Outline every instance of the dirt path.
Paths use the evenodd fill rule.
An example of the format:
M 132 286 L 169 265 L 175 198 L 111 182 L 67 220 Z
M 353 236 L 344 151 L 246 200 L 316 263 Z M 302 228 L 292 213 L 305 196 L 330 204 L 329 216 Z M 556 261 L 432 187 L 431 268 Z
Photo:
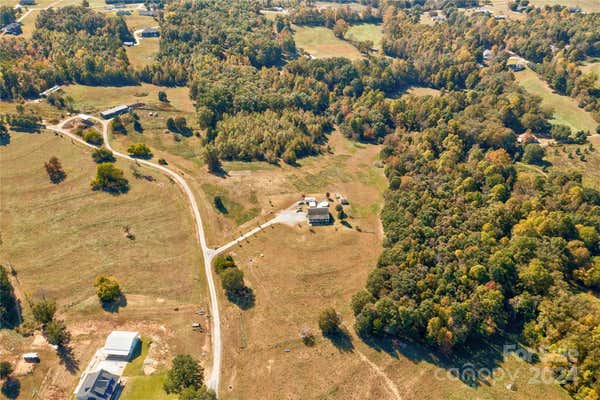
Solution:
M 199 243 L 203 254 L 205 273 L 209 289 L 212 324 L 212 330 L 211 335 L 213 344 L 212 359 L 213 363 L 207 383 L 208 387 L 218 393 L 222 358 L 222 347 L 220 315 L 216 290 L 212 269 L 212 261 L 215 256 L 269 226 L 278 223 L 292 225 L 305 220 L 305 213 L 297 213 L 292 207 L 283 211 L 274 218 L 216 249 L 212 249 L 207 246 L 202 220 L 194 194 L 188 184 L 179 174 L 164 166 L 145 160 L 134 158 L 113 149 L 109 140 L 108 129 L 110 120 L 102 120 L 89 115 L 81 114 L 64 120 L 56 125 L 46 127 L 49 129 L 67 136 L 73 141 L 95 150 L 99 147 L 88 143 L 78 136 L 65 129 L 65 125 L 78 118 L 84 118 L 96 121 L 101 125 L 104 143 L 105 147 L 113 152 L 114 156 L 159 170 L 174 180 L 182 189 L 187 196 L 194 216 Z

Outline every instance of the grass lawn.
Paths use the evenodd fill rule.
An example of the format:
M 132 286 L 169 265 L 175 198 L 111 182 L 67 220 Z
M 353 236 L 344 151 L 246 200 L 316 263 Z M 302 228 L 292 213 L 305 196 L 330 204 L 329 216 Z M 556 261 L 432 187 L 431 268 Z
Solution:
M 174 400 L 178 399 L 178 395 L 173 394 L 171 395 L 166 394 L 163 389 L 163 383 L 165 378 L 165 374 L 153 374 L 155 375 L 144 376 L 128 377 L 124 388 L 120 398 L 122 400 Z
M 142 346 L 138 345 L 138 354 L 133 353 L 135 357 L 128 363 L 123 373 L 124 376 L 139 376 L 144 375 L 143 368 L 143 364 L 148 354 L 150 347 L 151 341 L 149 338 L 143 337 L 141 340 L 141 345 Z
M 548 5 L 552 6 L 554 5 L 558 5 L 570 7 L 580 7 L 584 11 L 592 13 L 595 12 L 600 12 L 600 2 L 597 0 L 531 0 L 531 3 L 535 5 L 540 7 Z
M 552 122 L 569 126 L 575 130 L 581 130 L 595 132 L 598 123 L 592 118 L 591 114 L 578 107 L 576 100 L 569 97 L 560 95 L 556 93 L 531 69 L 527 68 L 526 70 L 514 73 L 521 86 L 531 93 L 542 98 L 542 105 L 553 109 L 554 113 Z
M 332 30 L 322 27 L 316 27 L 294 26 L 294 39 L 298 48 L 302 48 L 315 58 L 345 57 L 353 60 L 358 59 L 362 57 L 359 51 L 351 44 L 335 37 Z
M 201 272 L 201 255 L 196 242 L 192 217 L 185 197 L 168 178 L 141 167 L 143 173 L 154 177 L 155 181 L 134 178 L 130 170 L 132 163 L 120 161 L 116 165 L 123 169 L 131 187 L 127 194 L 116 196 L 91 190 L 90 183 L 95 174 L 96 167 L 90 156 L 90 150 L 52 133 L 44 132 L 40 134 L 12 133 L 10 144 L 0 147 L 0 218 L 2 222 L 2 247 L 0 253 L 0 264 L 11 263 L 17 273 L 19 292 L 34 300 L 43 296 L 58 301 L 58 318 L 64 319 L 72 336 L 71 342 L 76 369 L 67 369 L 54 357 L 42 357 L 42 363 L 34 367 L 50 372 L 34 376 L 28 386 L 41 388 L 40 398 L 68 398 L 93 353 L 102 345 L 109 331 L 116 329 L 135 330 L 160 345 L 159 365 L 165 365 L 175 353 L 192 353 L 205 364 L 210 349 L 208 336 L 201 334 L 190 335 L 190 320 L 209 323 L 193 313 L 200 307 L 207 309 L 204 276 Z M 125 296 L 119 307 L 104 311 L 99 303 L 93 285 L 95 278 L 101 274 L 116 276 Z M 43 164 L 52 156 L 58 157 L 67 175 L 66 180 L 58 185 L 50 183 Z M 35 337 L 28 337 L 18 348 L 29 352 Z M 0 339 L 0 354 L 22 354 L 5 347 L 7 343 Z M 128 239 L 123 231 L 127 225 L 136 238 Z M 41 345 L 40 352 L 50 349 Z M 25 298 L 21 298 L 22 304 L 27 305 Z M 39 386 L 45 378 L 47 384 Z
M 126 52 L 131 65 L 136 69 L 141 69 L 153 63 L 159 51 L 160 42 L 160 38 L 142 38 L 139 45 L 126 47 Z
M 361 41 L 372 41 L 375 47 L 378 48 L 381 46 L 381 42 L 383 38 L 382 24 L 360 24 L 358 25 L 354 25 L 349 28 L 344 37 L 350 40 Z

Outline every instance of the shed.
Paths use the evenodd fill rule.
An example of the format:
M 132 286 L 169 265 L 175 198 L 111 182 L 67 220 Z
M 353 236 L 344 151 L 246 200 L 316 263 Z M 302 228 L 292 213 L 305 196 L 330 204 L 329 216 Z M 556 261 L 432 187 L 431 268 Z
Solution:
M 24 6 L 29 6 L 34 5 L 36 4 L 35 0 L 20 0 L 19 3 L 19 5 Z
M 100 113 L 103 118 L 105 119 L 109 119 L 115 116 L 128 112 L 130 109 L 130 107 L 126 105 L 120 105 L 104 111 Z
M 140 340 L 139 332 L 125 331 L 112 331 L 107 338 L 103 350 L 104 354 L 109 358 L 113 358 L 129 360 L 133 354 Z
M 75 392 L 76 400 L 110 400 L 117 399 L 120 385 L 119 376 L 102 369 L 98 370 L 98 371 L 86 373 L 82 378 Z
M 38 353 L 34 352 L 29 352 L 31 353 L 25 353 L 23 356 L 24 361 L 30 363 L 36 363 L 40 361 L 40 359 Z

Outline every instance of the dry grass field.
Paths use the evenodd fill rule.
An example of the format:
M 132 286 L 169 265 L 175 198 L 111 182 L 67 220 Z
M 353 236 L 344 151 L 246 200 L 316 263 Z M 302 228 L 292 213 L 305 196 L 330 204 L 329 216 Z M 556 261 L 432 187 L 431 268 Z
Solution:
M 526 70 L 515 73 L 517 79 L 521 86 L 531 93 L 542 98 L 542 105 L 553 109 L 554 113 L 552 122 L 569 126 L 573 129 L 594 132 L 598 124 L 593 118 L 591 114 L 578 107 L 575 99 L 557 94 L 531 69 L 527 68 Z
M 557 5 L 565 6 L 570 7 L 580 7 L 583 11 L 590 12 L 600 12 L 600 2 L 597 0 L 531 0 L 531 3 L 535 5 L 540 7 L 548 5 L 550 6 Z
M 334 36 L 333 30 L 323 27 L 294 26 L 294 38 L 297 47 L 303 49 L 315 58 L 345 57 L 354 60 L 362 57 L 359 51 L 351 44 Z
M 329 1 L 316 1 L 315 5 L 317 9 L 350 7 L 351 9 L 357 11 L 361 11 L 363 10 L 367 7 L 357 2 L 350 2 L 344 3 Z
M 210 348 L 207 335 L 191 332 L 189 326 L 200 319 L 193 313 L 199 308 L 207 308 L 204 276 L 201 272 L 201 255 L 195 240 L 194 227 L 188 205 L 176 185 L 162 175 L 142 169 L 143 173 L 153 176 L 155 181 L 134 178 L 130 170 L 132 163 L 118 162 L 130 182 L 131 190 L 125 195 L 115 196 L 91 190 L 89 184 L 95 173 L 95 167 L 88 149 L 48 132 L 38 134 L 13 133 L 9 144 L 0 148 L 0 186 L 2 233 L 0 264 L 11 264 L 17 272 L 15 284 L 24 308 L 25 318 L 31 318 L 26 299 L 37 299 L 43 296 L 58 301 L 58 318 L 64 319 L 72 335 L 74 368 L 66 368 L 38 335 L 22 338 L 5 331 L 0 334 L 0 355 L 16 360 L 25 351 L 39 351 L 42 359 L 33 372 L 18 376 L 23 397 L 38 391 L 40 399 L 66 399 L 95 350 L 101 346 L 108 332 L 114 329 L 139 330 L 145 337 L 151 337 L 161 351 L 151 357 L 164 367 L 173 354 L 190 353 L 205 361 Z M 95 295 L 93 280 L 100 274 L 113 275 L 118 279 L 126 299 L 118 310 L 110 312 L 102 309 Z M 58 156 L 67 174 L 66 180 L 58 185 L 51 184 L 42 164 L 52 156 Z M 135 237 L 132 241 L 125 236 L 124 226 L 128 226 Z M 135 390 L 137 382 L 132 382 L 129 390 Z

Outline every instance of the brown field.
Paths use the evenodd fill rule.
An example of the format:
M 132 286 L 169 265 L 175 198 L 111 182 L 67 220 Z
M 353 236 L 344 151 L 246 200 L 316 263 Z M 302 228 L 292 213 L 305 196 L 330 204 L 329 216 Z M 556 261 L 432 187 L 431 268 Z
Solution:
M 19 377 L 23 398 L 37 391 L 41 399 L 63 399 L 68 397 L 93 353 L 101 346 L 108 332 L 116 328 L 136 330 L 151 338 L 165 351 L 153 356 L 163 368 L 173 354 L 189 353 L 206 362 L 209 343 L 205 334 L 191 334 L 189 324 L 199 319 L 193 312 L 200 307 L 207 309 L 204 275 L 200 273 L 201 254 L 196 243 L 192 218 L 185 198 L 171 181 L 159 174 L 142 169 L 145 174 L 153 175 L 156 181 L 136 180 L 129 171 L 132 164 L 121 161 L 116 164 L 125 170 L 131 186 L 129 194 L 117 196 L 91 190 L 89 184 L 95 173 L 95 165 L 90 156 L 90 150 L 46 131 L 40 134 L 13 133 L 9 144 L 0 148 L 0 186 L 2 233 L 0 264 L 11 264 L 17 272 L 16 288 L 24 307 L 25 320 L 31 319 L 27 299 L 37 299 L 43 296 L 58 301 L 58 318 L 64 319 L 72 335 L 74 368 L 67 368 L 38 336 L 24 338 L 3 330 L 0 342 L 0 355 L 15 361 L 26 351 L 39 351 L 43 360 L 31 373 Z M 115 275 L 125 295 L 125 301 L 116 312 L 103 311 L 96 297 L 93 285 L 94 279 L 100 274 Z M 67 174 L 66 180 L 58 185 L 51 184 L 42 164 L 54 155 L 60 159 Z M 126 239 L 123 226 L 129 226 L 135 236 L 134 240 Z

